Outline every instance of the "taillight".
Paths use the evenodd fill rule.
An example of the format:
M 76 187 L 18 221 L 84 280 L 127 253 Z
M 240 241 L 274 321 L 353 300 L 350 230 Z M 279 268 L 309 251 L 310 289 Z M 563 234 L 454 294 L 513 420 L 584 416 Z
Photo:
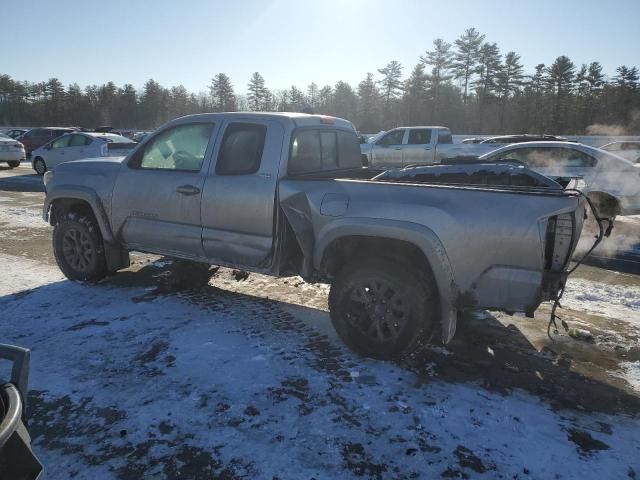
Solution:
M 549 218 L 547 226 L 545 249 L 545 269 L 551 271 L 559 272 L 565 269 L 568 263 L 574 236 L 574 218 L 572 214 L 563 214 Z
M 24 149 L 24 145 L 22 143 L 18 142 L 16 142 L 13 146 L 19 149 Z

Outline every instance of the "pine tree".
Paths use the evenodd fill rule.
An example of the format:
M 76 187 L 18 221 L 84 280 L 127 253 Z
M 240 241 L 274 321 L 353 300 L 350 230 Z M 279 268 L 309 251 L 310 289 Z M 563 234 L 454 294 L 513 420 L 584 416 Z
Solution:
M 504 63 L 497 75 L 497 82 L 496 89 L 500 97 L 501 106 L 500 117 L 500 131 L 503 131 L 506 106 L 510 96 L 519 90 L 522 84 L 523 76 L 523 67 L 520 61 L 520 56 L 514 52 L 508 52 L 505 56 Z
M 564 107 L 571 90 L 575 75 L 575 66 L 567 56 L 558 56 L 548 70 L 548 81 L 549 89 L 553 97 L 552 127 L 554 132 L 561 132 L 564 127 Z
M 420 57 L 421 62 L 432 67 L 431 73 L 428 77 L 430 85 L 430 92 L 433 103 L 433 114 L 436 120 L 439 113 L 440 93 L 442 84 L 449 81 L 452 77 L 450 71 L 452 60 L 451 45 L 439 38 L 433 41 L 434 49 L 431 51 L 426 51 L 424 56 Z
M 212 100 L 214 111 L 219 112 L 231 112 L 236 110 L 236 97 L 229 77 L 224 73 L 219 73 L 213 78 L 209 88 L 211 100 Z
M 253 111 L 259 111 L 261 110 L 266 111 L 271 109 L 272 101 L 272 96 L 270 91 L 266 88 L 264 78 L 256 71 L 251 78 L 248 87 L 248 96 L 249 108 Z
M 473 75 L 476 71 L 479 60 L 479 50 L 484 40 L 485 36 L 479 32 L 474 28 L 469 28 L 454 42 L 456 50 L 453 56 L 452 71 L 453 69 L 455 79 L 461 79 L 464 87 L 463 102 L 466 106 L 468 95 L 468 88 Z
M 391 101 L 397 98 L 402 89 L 402 83 L 401 79 L 402 75 L 402 67 L 400 63 L 394 60 L 390 62 L 383 68 L 377 71 L 384 76 L 379 82 L 381 86 L 382 95 L 385 100 L 385 107 L 388 112 Z

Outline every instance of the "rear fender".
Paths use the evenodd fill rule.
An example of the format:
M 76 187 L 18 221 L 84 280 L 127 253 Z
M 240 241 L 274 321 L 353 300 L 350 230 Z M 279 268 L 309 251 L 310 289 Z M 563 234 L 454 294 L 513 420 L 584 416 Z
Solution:
M 340 218 L 326 225 L 318 234 L 313 256 L 313 264 L 316 270 L 320 270 L 323 257 L 326 250 L 334 241 L 342 237 L 353 236 L 364 236 L 391 239 L 404 241 L 412 244 L 419 248 L 425 256 L 432 270 L 438 288 L 441 310 L 442 341 L 447 344 L 455 334 L 457 315 L 456 300 L 458 296 L 458 289 L 447 253 L 441 241 L 433 231 L 425 226 L 409 222 L 367 218 Z

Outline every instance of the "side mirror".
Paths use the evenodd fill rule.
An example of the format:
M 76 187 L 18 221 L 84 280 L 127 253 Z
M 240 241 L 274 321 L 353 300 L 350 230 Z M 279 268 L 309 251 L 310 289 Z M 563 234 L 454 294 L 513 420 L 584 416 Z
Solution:
M 51 150 L 52 148 L 52 143 L 50 143 L 46 145 L 45 148 L 47 150 Z

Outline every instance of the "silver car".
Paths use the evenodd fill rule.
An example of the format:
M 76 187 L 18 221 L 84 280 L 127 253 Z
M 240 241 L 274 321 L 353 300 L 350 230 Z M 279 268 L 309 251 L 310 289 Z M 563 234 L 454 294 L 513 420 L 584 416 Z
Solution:
M 52 170 L 59 164 L 70 161 L 96 157 L 125 156 L 137 143 L 121 135 L 106 133 L 77 132 L 63 135 L 32 151 L 32 167 L 39 175 L 43 175 L 47 170 Z
M 506 146 L 480 157 L 481 161 L 515 160 L 523 163 L 533 170 L 566 184 L 573 179 L 578 179 L 582 187 L 596 203 L 601 214 L 608 217 L 613 217 L 619 214 L 626 215 L 640 214 L 640 166 L 603 150 L 583 144 L 570 142 L 529 142 Z

